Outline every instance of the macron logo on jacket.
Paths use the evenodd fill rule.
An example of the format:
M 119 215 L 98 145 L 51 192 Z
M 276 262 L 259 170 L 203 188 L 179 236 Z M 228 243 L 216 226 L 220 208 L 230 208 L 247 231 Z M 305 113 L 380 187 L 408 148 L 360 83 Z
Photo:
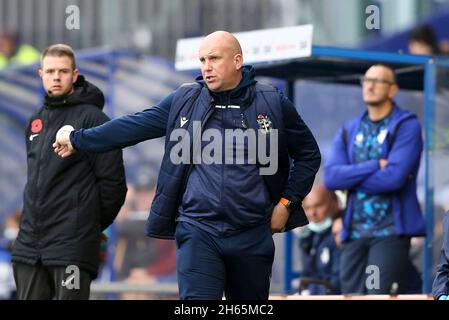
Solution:
M 180 126 L 181 128 L 190 120 L 185 117 L 181 117 L 180 120 Z

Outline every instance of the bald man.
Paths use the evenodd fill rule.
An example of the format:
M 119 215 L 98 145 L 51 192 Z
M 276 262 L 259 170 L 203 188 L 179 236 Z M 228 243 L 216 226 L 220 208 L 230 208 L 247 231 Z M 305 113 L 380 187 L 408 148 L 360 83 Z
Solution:
M 302 287 L 301 294 L 319 295 L 330 294 L 340 294 L 339 265 L 339 250 L 332 234 L 332 228 L 333 218 L 339 216 L 338 198 L 334 192 L 328 190 L 323 186 L 319 185 L 313 187 L 311 191 L 306 197 L 303 202 L 303 207 L 310 223 L 299 232 L 299 246 L 302 265 L 301 278 L 312 278 L 329 282 L 327 287 L 316 283 L 312 283 Z
M 416 194 L 416 178 L 419 167 L 423 144 L 420 123 L 415 115 L 399 107 L 393 100 L 399 89 L 393 69 L 386 65 L 378 64 L 369 68 L 361 80 L 364 102 L 368 108 L 362 115 L 345 123 L 336 135 L 330 155 L 325 165 L 325 184 L 329 190 L 349 190 L 346 212 L 340 237 L 342 244 L 340 275 L 342 294 L 388 294 L 392 291 L 402 293 L 406 288 L 406 273 L 410 243 L 410 237 L 425 235 L 424 222 Z
M 129 146 L 148 139 L 166 136 L 165 151 L 159 175 L 156 194 L 152 204 L 146 228 L 147 236 L 177 240 L 177 270 L 180 299 L 222 299 L 224 293 L 227 299 L 268 299 L 271 270 L 274 257 L 273 233 L 288 230 L 308 223 L 300 203 L 310 190 L 320 163 L 320 154 L 316 141 L 290 101 L 273 87 L 258 83 L 255 79 L 255 70 L 250 66 L 243 66 L 242 48 L 236 38 L 228 32 L 218 31 L 205 37 L 199 49 L 199 60 L 201 64 L 201 75 L 194 83 L 182 85 L 157 105 L 138 113 L 116 119 L 96 128 L 75 130 L 67 125 L 56 136 L 55 151 L 64 158 L 76 151 L 99 152 Z M 258 152 L 268 146 L 270 150 L 262 158 Z

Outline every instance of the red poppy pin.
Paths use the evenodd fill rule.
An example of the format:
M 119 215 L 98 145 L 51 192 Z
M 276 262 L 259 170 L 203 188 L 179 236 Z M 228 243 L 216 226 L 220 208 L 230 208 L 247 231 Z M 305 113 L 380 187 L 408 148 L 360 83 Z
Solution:
M 32 121 L 31 126 L 31 132 L 35 134 L 40 132 L 42 129 L 43 125 L 41 119 L 36 119 Z

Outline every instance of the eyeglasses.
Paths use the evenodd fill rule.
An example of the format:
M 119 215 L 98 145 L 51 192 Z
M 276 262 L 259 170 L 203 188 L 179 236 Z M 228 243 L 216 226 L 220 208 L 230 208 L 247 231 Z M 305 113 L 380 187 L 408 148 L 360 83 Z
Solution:
M 385 84 L 392 85 L 396 83 L 393 81 L 386 80 L 374 78 L 361 77 L 360 81 L 361 85 L 364 85 L 366 83 L 381 84 Z

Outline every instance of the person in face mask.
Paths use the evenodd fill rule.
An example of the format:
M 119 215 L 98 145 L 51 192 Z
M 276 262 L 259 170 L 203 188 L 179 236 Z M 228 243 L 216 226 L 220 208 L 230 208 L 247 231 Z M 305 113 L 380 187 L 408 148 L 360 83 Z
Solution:
M 21 214 L 21 210 L 18 209 L 18 210 L 14 212 L 7 217 L 4 222 L 4 226 L 2 234 L 2 244 L 5 249 L 10 250 L 14 242 L 17 237 L 19 231 L 19 227 Z
M 335 294 L 340 294 L 339 271 L 339 250 L 335 242 L 332 232 L 332 227 L 333 219 L 337 218 L 339 214 L 339 210 L 338 199 L 335 193 L 328 190 L 323 186 L 314 186 L 303 202 L 303 207 L 309 221 L 308 225 L 302 229 L 299 235 L 299 239 L 300 255 L 303 267 L 301 277 L 300 293 L 304 295 L 308 294 L 312 295 Z
M 12 299 L 16 299 L 16 289 L 13 276 L 13 272 L 11 264 L 11 248 L 18 234 L 20 218 L 21 214 L 21 210 L 18 210 L 7 216 L 4 223 L 2 230 L 0 233 L 0 300 Z

